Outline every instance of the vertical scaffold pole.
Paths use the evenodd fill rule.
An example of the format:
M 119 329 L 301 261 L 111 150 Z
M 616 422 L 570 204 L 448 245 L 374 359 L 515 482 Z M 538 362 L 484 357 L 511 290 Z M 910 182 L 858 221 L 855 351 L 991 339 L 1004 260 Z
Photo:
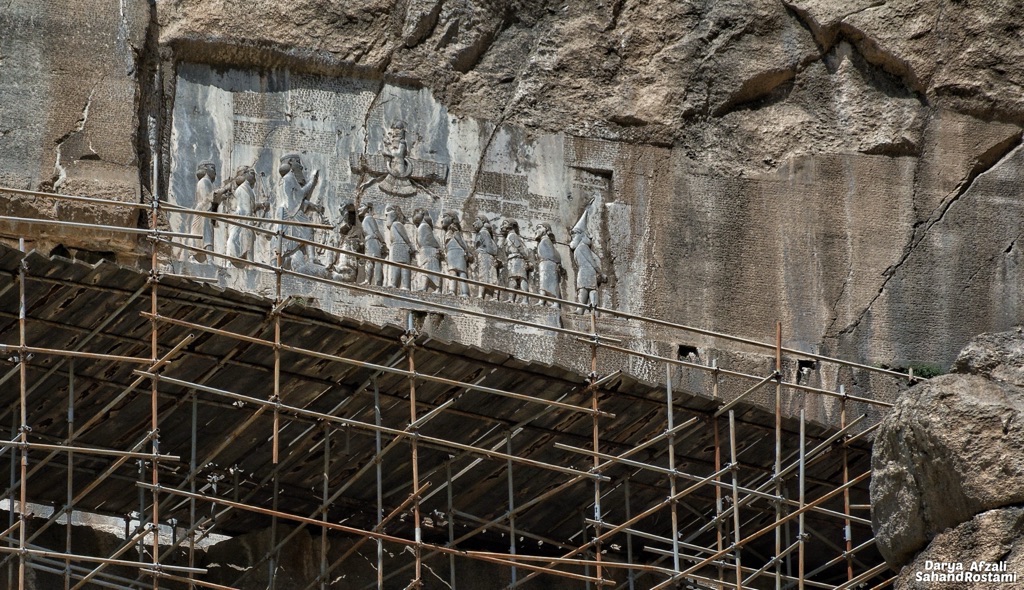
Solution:
M 159 499 L 158 495 L 159 481 L 158 462 L 155 458 L 159 453 L 158 382 L 157 378 L 151 378 L 151 446 L 154 457 L 151 466 L 151 482 L 153 486 L 152 501 L 152 555 L 154 570 L 152 577 L 153 589 L 158 590 L 160 577 L 156 573 L 159 569 Z M 150 272 L 151 290 L 151 363 L 157 363 L 159 358 L 157 317 L 158 313 L 158 287 L 157 232 L 159 196 L 154 192 L 152 203 L 150 223 L 153 234 L 151 245 L 151 268 Z M 140 526 L 142 517 L 140 513 Z
M 20 344 L 19 359 L 20 387 L 19 403 L 20 415 L 19 440 L 23 446 L 21 450 L 18 516 L 19 516 L 19 552 L 18 584 L 19 590 L 25 590 L 26 547 L 26 540 L 27 518 L 26 514 L 27 492 L 28 441 L 27 436 L 28 429 L 27 420 L 27 369 L 26 310 L 25 287 L 27 262 L 24 256 L 25 250 L 24 238 L 19 238 L 19 249 L 23 255 L 19 267 L 19 340 Z
M 509 457 L 507 461 L 507 474 L 508 508 L 510 537 L 509 552 L 513 559 L 513 565 L 516 552 L 515 504 L 514 501 L 514 482 L 513 463 L 511 459 L 513 455 L 512 436 L 512 431 L 508 430 L 506 437 L 506 451 Z M 517 569 L 515 565 L 511 566 L 511 586 L 514 587 L 517 582 Z
M 743 579 L 741 561 L 742 548 L 740 544 L 741 540 L 738 483 L 738 476 L 739 466 L 737 460 L 737 451 L 735 417 L 734 410 L 729 410 L 729 423 L 732 491 L 735 564 L 735 584 L 736 590 L 742 590 L 742 583 Z
M 678 507 L 675 498 L 677 491 L 677 482 L 675 472 L 676 463 L 675 458 L 675 435 L 671 433 L 668 437 L 668 457 L 670 474 L 669 479 L 670 490 L 669 495 L 672 500 L 670 505 L 673 557 L 673 569 L 677 574 L 680 570 L 679 534 L 678 529 Z M 671 365 L 666 362 L 666 411 L 668 432 L 672 432 L 674 428 L 674 397 L 672 385 L 672 374 Z
M 415 556 L 415 576 L 410 587 L 417 588 L 422 587 L 422 538 L 420 504 L 420 490 L 417 431 L 414 425 L 417 419 L 415 370 L 415 357 L 414 353 L 415 335 L 412 311 L 408 311 L 407 316 L 407 327 L 405 339 L 405 344 L 407 351 L 409 376 L 409 389 L 410 427 L 412 431 L 411 444 L 412 484 L 415 540 L 414 552 Z
M 72 551 L 72 524 L 73 502 L 73 452 L 69 450 L 67 456 L 66 498 L 65 515 L 65 552 L 70 555 Z M 67 438 L 70 442 L 74 436 L 74 417 L 75 401 L 74 378 L 74 359 L 70 359 L 68 371 L 69 375 L 68 388 Z M 65 559 L 64 586 L 65 590 L 69 590 L 71 578 L 71 559 Z
M 455 538 L 454 531 L 454 514 L 451 467 L 451 460 L 445 462 L 446 481 L 448 536 L 448 546 L 453 547 Z M 449 553 L 449 564 L 450 590 L 456 590 L 456 582 L 455 557 L 454 553 Z
M 198 392 L 192 391 L 191 422 L 191 441 L 190 458 L 189 489 L 191 494 L 189 506 L 189 536 L 189 568 L 195 568 L 196 532 L 196 500 L 195 496 L 197 488 L 196 484 L 197 468 L 198 401 Z M 194 573 L 189 572 L 189 590 L 195 590 Z
M 721 552 L 724 546 L 724 523 L 722 519 L 723 509 L 723 498 L 721 482 L 721 475 L 715 477 L 715 505 L 716 515 L 715 519 L 716 529 L 716 551 Z M 721 472 L 721 452 L 720 429 L 719 421 L 717 417 L 712 416 L 712 421 L 715 461 L 715 473 Z M 711 359 L 712 370 L 712 399 L 718 400 L 719 374 L 717 367 L 717 359 Z M 720 562 L 718 566 L 718 589 L 722 590 L 724 577 L 724 565 Z
M 327 534 L 328 506 L 330 502 L 329 490 L 330 472 L 330 429 L 326 421 L 323 425 L 324 447 L 323 474 L 322 499 L 322 510 L 321 515 L 323 523 L 321 530 L 320 571 L 320 586 L 321 590 L 326 590 L 328 583 L 328 566 L 327 557 L 328 543 Z
M 382 441 L 381 436 L 382 416 L 379 389 L 375 374 L 372 378 L 374 396 L 374 414 L 376 427 L 375 432 L 375 452 L 376 490 L 377 512 L 377 530 L 381 528 L 384 516 L 383 510 L 382 471 Z M 383 590 L 384 575 L 383 542 L 378 536 L 376 540 L 377 550 L 377 590 Z
M 272 502 L 274 514 L 271 520 L 271 536 L 270 547 L 277 547 L 277 542 L 279 491 L 279 479 L 277 466 L 279 462 L 279 439 L 281 388 L 280 376 L 281 364 L 281 335 L 280 314 L 283 301 L 282 283 L 283 255 L 285 246 L 283 226 L 278 225 L 278 248 L 276 254 L 276 278 L 275 285 L 276 289 L 274 307 L 272 311 L 274 324 L 274 366 L 272 399 L 274 404 L 272 441 L 273 487 L 273 497 Z M 276 550 L 268 562 L 269 572 L 270 590 L 276 590 L 277 556 Z
M 590 381 L 592 413 L 593 465 L 596 473 L 600 465 L 599 418 L 599 401 L 597 381 L 597 345 L 599 337 L 597 332 L 596 321 L 597 312 L 596 307 L 591 306 L 590 320 L 592 333 L 594 341 L 591 347 L 591 364 Z M 596 576 L 599 588 L 603 580 L 601 533 L 603 518 L 601 506 L 601 490 L 600 479 L 594 478 L 594 507 L 595 537 L 596 542 L 594 548 Z
M 8 526 L 12 531 L 15 524 L 16 513 L 15 506 L 15 487 L 17 483 L 18 455 L 13 449 L 9 455 L 10 459 L 9 468 L 9 494 L 7 499 L 9 511 L 9 519 Z M 18 414 L 11 412 L 10 440 L 17 438 L 18 426 Z M 7 588 L 13 588 L 15 583 L 15 569 L 13 563 L 10 563 L 7 569 Z M 8 545 L 13 547 L 14 542 L 13 537 L 9 537 Z M 20 528 L 20 519 L 18 525 Z
M 847 581 L 854 579 L 853 564 L 853 551 L 852 529 L 850 517 L 851 512 L 850 491 L 849 487 L 844 487 L 843 496 L 844 500 L 844 530 L 845 554 L 847 565 Z M 847 400 L 845 386 L 840 385 L 840 392 L 842 395 L 840 402 L 841 407 L 840 418 L 840 428 L 845 428 L 847 420 Z M 848 445 L 842 445 L 843 481 L 844 486 L 849 482 Z
M 782 360 L 782 323 L 777 321 L 776 326 L 775 389 L 775 463 L 774 468 L 775 494 L 778 499 L 782 496 L 782 483 L 781 479 L 782 459 L 782 432 L 781 423 L 782 417 L 781 382 Z M 775 574 L 775 590 L 781 590 L 782 536 L 782 528 L 778 526 L 782 516 L 782 506 L 780 500 L 775 500 L 775 520 L 776 526 L 774 530 L 775 544 L 774 564 Z
M 627 522 L 632 518 L 631 506 L 630 480 L 628 476 L 624 481 L 625 507 L 625 513 Z M 633 536 L 629 529 L 627 529 L 626 541 L 627 557 L 627 563 L 632 564 L 633 548 Z M 628 584 L 629 590 L 635 590 L 635 579 L 636 577 L 634 568 L 628 568 Z
M 805 478 L 806 444 L 805 413 L 807 411 L 801 408 L 800 417 L 799 479 L 798 486 L 800 513 L 798 519 L 798 590 L 804 590 L 805 560 L 805 528 L 804 513 L 803 509 L 805 504 Z

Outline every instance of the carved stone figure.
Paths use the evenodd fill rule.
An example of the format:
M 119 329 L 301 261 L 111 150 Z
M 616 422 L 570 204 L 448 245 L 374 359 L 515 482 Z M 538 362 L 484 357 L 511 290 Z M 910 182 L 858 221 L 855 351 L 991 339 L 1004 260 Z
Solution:
M 323 214 L 323 206 L 312 202 L 311 196 L 319 177 L 318 171 L 314 171 L 311 179 L 307 182 L 299 154 L 294 153 L 283 156 L 280 160 L 279 172 L 282 177 L 280 187 L 280 195 L 276 209 L 277 219 L 303 222 L 308 223 L 312 221 L 310 215 L 313 211 Z M 285 268 L 297 270 L 299 266 L 312 264 L 312 249 L 306 245 L 296 241 L 285 239 L 282 248 L 283 263 Z M 311 241 L 313 240 L 313 228 L 298 226 L 285 226 L 283 230 L 285 235 Z
M 519 227 L 517 221 L 509 219 L 503 219 L 501 226 L 502 243 L 501 247 L 505 257 L 507 287 L 523 291 L 528 290 L 528 277 L 532 266 L 529 261 L 529 251 L 519 233 Z M 527 301 L 524 295 L 509 294 L 507 298 L 511 301 Z
M 256 173 L 254 169 L 248 166 L 242 166 L 236 172 L 234 182 L 236 186 L 232 198 L 225 202 L 228 206 L 225 212 L 237 215 L 253 217 L 260 211 L 264 210 L 268 207 L 267 203 L 258 202 L 256 191 Z M 252 222 L 236 220 L 228 225 L 226 245 L 226 255 L 250 261 L 254 260 L 255 240 L 255 233 L 251 228 Z M 241 263 L 232 261 L 236 266 Z
M 409 146 L 405 121 L 396 121 L 385 130 L 380 153 L 375 154 L 361 153 L 350 154 L 350 166 L 353 173 L 368 174 L 373 176 L 358 187 L 359 191 L 378 183 L 381 190 L 389 194 L 405 197 L 413 196 L 422 190 L 436 198 L 426 187 L 432 183 L 443 183 L 447 179 L 448 165 L 443 163 L 409 157 Z
M 387 169 L 388 175 L 380 184 L 381 190 L 390 194 L 409 196 L 416 194 L 416 188 L 412 185 L 410 178 L 412 171 L 412 164 L 408 158 L 408 146 L 406 138 L 406 127 L 404 121 L 397 121 L 387 130 L 383 148 L 383 154 L 388 161 Z
M 414 211 L 413 222 L 417 227 L 416 234 L 417 248 L 418 252 L 417 257 L 418 264 L 421 268 L 440 273 L 442 256 L 440 246 L 434 233 L 433 221 L 429 211 L 419 208 Z M 437 292 L 441 286 L 441 278 L 433 275 L 421 274 L 417 278 L 417 290 L 429 292 Z
M 535 229 L 535 237 L 537 241 L 536 256 L 538 263 L 538 293 L 550 297 L 560 298 L 560 282 L 562 271 L 560 256 L 554 245 L 554 235 L 549 224 L 540 222 Z M 552 303 L 556 308 L 558 303 Z
M 587 223 L 589 216 L 589 206 L 571 230 L 571 237 L 569 246 L 573 253 L 573 259 L 576 266 L 576 283 L 577 301 L 582 304 L 597 307 L 597 290 L 598 284 L 604 282 L 605 278 L 602 272 L 600 260 L 591 247 L 592 240 L 587 231 Z M 583 308 L 576 308 L 576 313 L 583 313 Z
M 360 222 L 363 236 L 363 251 L 366 255 L 371 256 L 375 259 L 384 260 L 389 254 L 384 235 L 373 215 L 373 203 L 363 203 L 358 210 L 357 215 Z M 365 260 L 365 278 L 363 283 L 378 286 L 383 285 L 383 263 L 376 260 Z
M 447 270 L 448 274 L 457 278 L 468 278 L 468 266 L 473 262 L 474 258 L 470 249 L 465 242 L 461 234 L 461 226 L 457 212 L 448 212 L 442 215 L 441 227 L 445 232 L 444 240 L 446 252 Z M 457 292 L 459 296 L 469 296 L 469 285 L 463 281 L 449 279 L 446 283 L 446 292 L 452 294 Z
M 214 183 L 216 179 L 216 169 L 214 163 L 210 161 L 204 161 L 198 164 L 196 172 L 197 181 L 195 199 L 195 210 L 205 212 L 216 211 L 219 200 Z M 213 217 L 193 215 L 190 221 L 190 233 L 203 236 L 197 242 L 196 246 L 205 250 L 214 251 L 214 222 Z M 207 255 L 202 252 L 194 252 L 191 257 L 197 262 L 201 263 L 207 261 Z
M 332 252 L 331 262 L 328 266 L 329 273 L 332 279 L 347 282 L 354 282 L 357 278 L 360 258 L 347 253 L 363 253 L 365 239 L 362 227 L 357 218 L 357 212 L 353 203 L 347 202 L 339 209 L 339 221 L 335 229 L 332 245 L 338 248 L 343 252 Z
M 488 283 L 497 284 L 498 280 L 498 272 L 502 264 L 498 257 L 498 247 L 493 237 L 491 222 L 484 214 L 480 214 L 473 223 L 474 234 L 474 248 L 476 252 L 476 264 L 477 280 Z M 478 286 L 477 292 L 479 298 L 497 299 L 498 290 L 482 286 Z
M 412 256 L 417 252 L 405 228 L 405 217 L 399 206 L 390 204 L 385 208 L 386 220 L 386 226 L 390 232 L 389 261 L 409 265 L 412 261 Z M 395 266 L 389 266 L 387 286 L 405 289 L 410 289 L 411 277 L 411 271 L 407 268 L 403 268 Z

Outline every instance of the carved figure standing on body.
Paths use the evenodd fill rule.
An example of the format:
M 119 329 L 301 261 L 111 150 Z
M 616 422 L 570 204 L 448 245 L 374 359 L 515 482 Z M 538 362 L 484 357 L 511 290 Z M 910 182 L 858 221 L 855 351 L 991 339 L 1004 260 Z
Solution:
M 216 167 L 212 161 L 204 161 L 198 164 L 196 172 L 197 181 L 194 210 L 208 213 L 216 211 L 221 199 L 219 190 L 215 188 L 214 183 L 216 179 Z M 196 245 L 204 250 L 213 252 L 215 243 L 214 232 L 215 222 L 213 218 L 208 216 L 193 215 L 189 223 L 190 234 L 202 236 Z M 207 255 L 202 252 L 194 252 L 192 256 L 193 260 L 201 263 L 207 261 Z
M 589 205 L 571 231 L 571 237 L 569 246 L 573 253 L 573 257 L 576 267 L 576 289 L 578 302 L 593 307 L 597 307 L 597 289 L 599 284 L 607 281 L 602 272 L 600 259 L 591 248 L 592 240 L 587 231 L 587 224 L 589 217 Z M 581 314 L 585 311 L 581 308 L 576 308 L 575 312 Z
M 363 236 L 363 251 L 367 256 L 372 256 L 374 260 L 365 260 L 365 278 L 363 283 L 382 287 L 384 278 L 383 265 L 381 261 L 388 257 L 389 253 L 384 235 L 373 215 L 373 203 L 363 203 L 356 212 L 360 222 Z
M 357 219 L 357 213 L 353 203 L 348 202 L 339 209 L 339 221 L 334 233 L 333 246 L 339 248 L 343 252 L 336 252 L 332 251 L 331 262 L 328 266 L 329 276 L 335 280 L 347 282 L 353 282 L 357 279 L 359 264 L 359 258 L 348 253 L 362 253 L 364 246 L 364 236 L 362 227 Z
M 447 267 L 448 274 L 458 278 L 468 278 L 468 267 L 474 260 L 472 253 L 461 235 L 461 226 L 457 212 L 448 212 L 442 215 L 441 227 L 445 232 L 445 243 Z M 469 285 L 463 281 L 449 279 L 446 283 L 446 292 L 450 294 L 456 293 L 460 296 L 469 296 Z
M 282 220 L 312 223 L 310 214 L 315 211 L 322 214 L 324 210 L 323 206 L 312 202 L 311 197 L 319 178 L 319 171 L 313 171 L 312 178 L 307 182 L 299 154 L 293 153 L 283 156 L 280 160 L 279 172 L 282 177 L 280 188 L 281 190 L 276 209 L 277 218 Z M 305 244 L 291 240 L 285 239 L 284 244 L 280 246 L 285 268 L 298 270 L 298 267 L 312 263 L 312 249 Z M 283 231 L 286 236 L 291 236 L 312 242 L 314 236 L 313 228 L 300 226 L 284 226 Z
M 506 258 L 507 287 L 515 290 L 527 291 L 529 274 L 532 266 L 529 261 L 530 254 L 522 238 L 519 234 L 519 226 L 515 220 L 503 219 L 501 227 L 502 242 L 501 246 Z M 508 294 L 508 300 L 527 302 L 526 295 Z
M 259 202 L 256 193 L 256 172 L 251 166 L 242 166 L 236 172 L 234 181 L 236 186 L 226 212 L 236 215 L 254 217 L 258 212 L 268 208 L 268 204 L 264 202 Z M 237 258 L 250 261 L 254 261 L 255 239 L 255 233 L 251 228 L 254 222 L 237 220 L 233 220 L 228 225 L 226 248 L 227 255 Z M 235 266 L 244 266 L 241 262 L 231 261 Z
M 382 153 L 388 161 L 387 177 L 380 184 L 380 189 L 387 193 L 404 196 L 409 196 L 416 193 L 416 188 L 411 184 L 412 164 L 408 158 L 408 146 L 406 138 L 406 125 L 404 121 L 397 121 L 386 131 Z
M 476 252 L 476 260 L 477 280 L 488 283 L 497 284 L 498 280 L 498 272 L 502 264 L 498 257 L 498 247 L 493 238 L 491 223 L 485 214 L 479 214 L 474 222 L 473 227 L 475 233 L 474 238 L 474 248 Z M 478 286 L 477 292 L 479 298 L 497 299 L 498 290 L 483 286 Z
M 399 206 L 390 204 L 385 208 L 386 220 L 386 226 L 390 232 L 389 261 L 408 265 L 412 263 L 412 256 L 417 252 L 405 228 L 405 217 Z M 410 269 L 391 265 L 389 269 L 387 285 L 396 288 L 410 289 L 411 279 L 411 273 Z
M 563 270 L 559 253 L 555 248 L 554 234 L 549 224 L 540 222 L 535 229 L 535 237 L 537 241 L 536 256 L 538 263 L 538 293 L 546 296 L 560 298 L 560 281 Z M 553 302 L 551 306 L 558 307 L 557 302 Z M 540 300 L 537 304 L 544 304 Z
M 418 253 L 417 257 L 420 268 L 440 273 L 442 255 L 440 246 L 434 233 L 433 221 L 429 211 L 419 208 L 414 211 L 413 222 L 417 226 L 416 235 Z M 441 288 L 441 278 L 434 275 L 420 274 L 417 278 L 417 290 L 434 293 Z

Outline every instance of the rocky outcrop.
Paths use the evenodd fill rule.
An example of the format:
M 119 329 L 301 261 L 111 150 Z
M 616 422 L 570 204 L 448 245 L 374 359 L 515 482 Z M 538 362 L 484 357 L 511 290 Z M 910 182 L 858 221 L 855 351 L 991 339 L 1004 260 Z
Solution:
M 1020 368 L 1021 332 L 982 335 L 965 348 L 954 367 L 957 373 L 932 379 L 907 391 L 881 425 L 873 448 L 873 473 L 871 485 L 872 515 L 878 547 L 889 564 L 898 567 L 909 563 L 936 535 L 969 522 L 983 512 L 1024 504 L 1024 389 L 1002 378 L 1015 377 Z M 949 551 L 954 539 L 967 534 L 967 528 L 946 537 L 934 551 Z M 990 517 L 972 526 L 992 526 Z
M 0 184 L 137 200 L 141 183 L 164 196 L 192 198 L 192 187 L 171 187 L 173 152 L 184 143 L 192 160 L 209 158 L 208 135 L 176 136 L 172 117 L 179 106 L 190 121 L 220 124 L 224 100 L 184 104 L 179 97 L 189 74 L 203 69 L 257 80 L 251 90 L 271 95 L 321 75 L 325 86 L 354 89 L 360 108 L 311 107 L 308 112 L 284 110 L 279 117 L 306 142 L 310 126 L 293 122 L 343 112 L 350 116 L 318 138 L 375 150 L 376 109 L 389 108 L 408 116 L 421 115 L 432 122 L 421 134 L 419 160 L 445 164 L 445 153 L 462 157 L 457 175 L 468 191 L 521 207 L 529 194 L 564 205 L 571 199 L 570 170 L 611 175 L 607 225 L 629 235 L 605 261 L 619 288 L 614 304 L 631 311 L 764 339 L 776 320 L 784 322 L 787 345 L 891 366 L 946 365 L 975 333 L 1011 328 L 1024 317 L 1019 283 L 1024 257 L 1018 243 L 1024 161 L 1022 142 L 1024 62 L 1015 3 L 1005 0 L 989 2 L 776 0 L 549 2 L 545 0 L 358 0 L 353 2 L 177 0 L 154 2 L 89 0 L 69 6 L 52 1 L 12 2 L 0 15 L 6 34 L 0 43 Z M 133 225 L 136 217 L 35 199 L 4 199 L 5 212 Z M 350 145 L 330 144 L 332 182 L 348 173 Z M 161 187 L 149 182 L 149 138 L 159 125 Z M 243 161 L 224 151 L 219 180 Z M 422 95 L 401 107 L 382 90 Z M 437 150 L 450 121 L 459 121 L 460 134 Z M 18 226 L 4 235 L 44 236 L 48 230 Z M 96 243 L 103 237 L 69 232 L 65 239 Z M 876 388 L 860 376 L 843 380 L 864 390 Z M 93 249 L 135 249 L 134 240 Z M 191 178 L 195 160 L 177 171 Z
M 783 321 L 790 345 L 891 366 L 946 365 L 975 333 L 1012 327 L 1022 317 L 1016 277 L 1024 263 L 1017 242 L 1019 204 L 1006 196 L 1019 192 L 1024 151 L 1020 150 L 1024 104 L 1015 90 L 1024 73 L 1011 2 L 955 4 L 909 0 L 876 1 L 778 0 L 691 2 L 612 0 L 587 3 L 456 1 L 353 2 L 322 7 L 320 1 L 256 2 L 249 11 L 211 0 L 182 0 L 155 5 L 166 74 L 183 61 L 268 72 L 286 69 L 428 89 L 439 122 L 450 116 L 491 136 L 473 147 L 466 131 L 455 150 L 478 157 L 488 171 L 553 169 L 564 164 L 544 154 L 544 166 L 531 159 L 556 134 L 618 143 L 592 145 L 609 160 L 578 165 L 613 173 L 616 223 L 633 231 L 638 255 L 615 252 L 622 267 L 651 269 L 630 292 L 647 294 L 632 307 L 643 313 L 760 337 L 765 334 L 751 328 Z M 515 157 L 505 162 L 487 152 L 506 136 L 516 137 Z M 529 190 L 542 193 L 556 184 L 531 172 Z
M 8 2 L 0 11 L 0 81 L 0 186 L 87 195 L 136 203 L 140 198 L 140 170 L 138 154 L 141 56 L 150 19 L 149 4 L 143 0 L 88 0 L 80 2 Z M 134 225 L 138 214 L 132 210 L 82 206 L 48 201 L 33 197 L 5 198 L 0 203 L 0 214 L 28 217 L 48 217 L 97 224 Z M 121 236 L 36 226 L 22 233 L 31 236 L 53 236 L 56 240 L 94 250 L 123 249 L 134 246 L 136 240 Z
M 1024 582 L 1020 575 L 1024 570 L 1024 507 L 997 509 L 984 512 L 963 523 L 936 536 L 926 549 L 902 570 L 895 584 L 897 590 L 985 590 L 993 588 L 1015 588 Z M 963 581 L 943 581 L 941 575 L 951 573 L 957 575 L 962 569 L 965 574 L 972 574 Z

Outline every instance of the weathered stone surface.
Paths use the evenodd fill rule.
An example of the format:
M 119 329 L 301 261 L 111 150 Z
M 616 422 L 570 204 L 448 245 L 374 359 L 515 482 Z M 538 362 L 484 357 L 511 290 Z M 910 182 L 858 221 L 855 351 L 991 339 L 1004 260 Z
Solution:
M 927 549 L 922 552 L 902 570 L 894 586 L 896 590 L 987 590 L 993 588 L 1013 588 L 1021 586 L 1024 569 L 1024 508 L 1017 507 L 991 510 L 979 514 L 969 521 L 941 533 L 932 540 Z M 967 572 L 984 576 L 990 575 L 1015 577 L 985 578 L 967 582 L 949 582 L 935 581 L 926 576 L 949 571 L 937 569 L 937 564 L 951 564 L 955 567 L 960 566 Z M 1005 571 L 985 571 L 986 567 L 1005 568 Z M 972 567 L 979 568 L 972 572 Z
M 359 190 L 380 164 L 383 128 L 399 117 L 409 123 L 410 157 L 437 172 L 406 209 L 457 210 L 465 223 L 480 213 L 525 216 L 552 224 L 564 261 L 569 229 L 583 208 L 573 192 L 581 176 L 595 174 L 609 183 L 591 234 L 609 282 L 602 286 L 602 305 L 768 340 L 776 319 L 784 323 L 786 345 L 893 366 L 946 366 L 972 334 L 1010 328 L 1024 319 L 1019 217 L 1024 214 L 1021 137 L 1020 63 L 1013 3 L 894 1 L 757 0 L 554 3 L 537 0 L 296 2 L 176 0 L 152 6 L 154 50 L 144 54 L 145 66 L 163 65 L 163 96 L 140 109 L 163 121 L 164 169 L 173 201 L 187 205 L 194 197 L 194 164 L 215 159 L 221 181 L 244 163 L 264 172 L 272 194 L 277 158 L 293 148 L 326 175 L 319 189 L 331 223 L 343 200 L 386 202 L 375 185 Z M 125 128 L 136 134 L 138 48 L 149 16 L 145 3 L 108 3 L 89 11 L 89 27 L 74 27 L 76 43 L 58 48 L 41 23 L 73 17 L 17 1 L 5 15 L 16 34 L 4 38 L 2 69 L 13 63 L 8 105 L 45 104 L 51 77 L 79 82 L 54 105 L 61 123 L 45 127 L 30 106 L 9 108 L 16 129 L 0 132 L 4 160 L 33 171 L 4 183 L 35 187 L 54 179 L 63 191 L 122 196 L 138 183 L 134 144 L 122 142 Z M 98 114 L 114 80 L 126 115 L 112 122 Z M 6 198 L 6 210 L 62 217 L 67 210 Z M 822 375 L 822 385 L 867 394 L 867 379 Z M 651 332 L 634 335 L 645 348 L 672 348 L 680 334 Z M 491 339 L 480 330 L 448 325 L 446 333 L 474 342 Z M 108 220 L 110 213 L 81 209 L 83 220 Z M 569 269 L 562 293 L 573 296 L 575 272 Z M 65 176 L 52 174 L 58 145 Z M 259 289 L 260 277 L 248 275 L 239 283 Z M 714 342 L 696 338 L 688 344 L 710 349 Z M 270 242 L 255 240 L 265 257 Z
M 140 197 L 138 150 L 139 60 L 151 14 L 146 0 L 62 2 L 13 1 L 0 11 L 0 29 L 5 31 L 0 40 L 0 155 L 0 186 L 88 195 L 137 203 Z M 4 214 L 20 216 L 46 216 L 92 223 L 135 225 L 136 212 L 45 201 L 30 197 L 12 200 L 5 197 L 0 208 Z M 34 227 L 30 235 L 97 249 L 125 249 L 130 241 L 119 235 L 106 245 L 100 235 Z
M 983 334 L 973 339 L 960 353 L 952 368 L 953 372 L 979 375 L 997 381 L 1009 383 L 1024 388 L 1024 329 L 1019 328 L 1011 332 Z
M 1017 236 L 1020 199 L 1021 100 L 1013 94 L 1021 48 L 1013 40 L 1011 3 L 958 4 L 955 10 L 920 1 L 834 3 L 814 0 L 695 2 L 604 2 L 558 5 L 526 0 L 506 5 L 482 0 L 355 3 L 320 10 L 313 0 L 241 11 L 221 2 L 189 0 L 157 5 L 161 41 L 178 61 L 232 65 L 231 79 L 261 71 L 267 92 L 283 91 L 286 72 L 314 72 L 344 84 L 361 84 L 373 102 L 338 128 L 340 153 L 377 147 L 378 112 L 431 113 L 418 145 L 418 158 L 469 165 L 471 170 L 523 173 L 532 194 L 546 197 L 569 191 L 564 167 L 587 166 L 612 173 L 608 228 L 625 236 L 610 268 L 609 299 L 624 308 L 763 338 L 777 318 L 786 326 L 787 344 L 891 366 L 946 366 L 974 333 L 1010 328 L 1024 317 Z M 480 210 L 470 205 L 484 192 L 476 182 L 457 188 L 450 176 L 446 192 L 470 219 Z M 180 65 L 178 95 L 196 90 L 195 65 Z M 201 110 L 190 146 L 210 141 Z M 569 228 L 577 211 L 559 211 L 558 223 Z M 603 154 L 574 162 L 568 152 Z M 345 163 L 324 164 L 336 177 Z M 186 99 L 183 112 L 197 113 Z M 235 154 L 221 145 L 216 154 Z
M 879 549 L 892 566 L 904 565 L 937 534 L 966 521 L 986 510 L 1024 503 L 1024 426 L 1021 414 L 1024 410 L 1024 388 L 971 374 L 955 374 L 938 377 L 918 385 L 905 393 L 879 429 L 873 451 L 873 475 L 871 485 L 872 517 Z M 968 355 L 975 359 L 1007 357 L 1020 347 L 1018 339 L 986 337 L 968 347 Z M 1001 345 L 1011 343 L 1009 350 L 978 350 L 993 343 Z

